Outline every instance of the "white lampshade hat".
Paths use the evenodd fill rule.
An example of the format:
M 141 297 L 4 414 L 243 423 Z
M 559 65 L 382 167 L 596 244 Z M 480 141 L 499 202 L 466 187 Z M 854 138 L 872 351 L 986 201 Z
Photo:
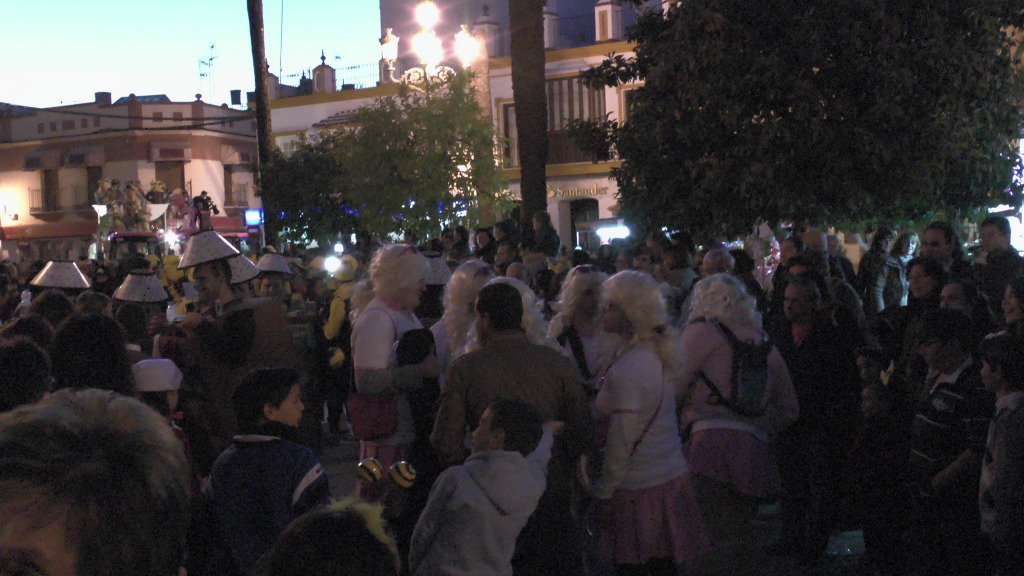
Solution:
M 147 271 L 137 270 L 128 274 L 126 278 L 113 294 L 113 298 L 118 300 L 143 303 L 158 302 L 167 302 L 168 294 L 154 273 Z
M 293 273 L 285 257 L 282 254 L 268 253 L 260 257 L 257 264 L 261 272 L 266 273 L 279 273 L 291 276 Z
M 131 370 L 134 378 L 136 391 L 141 392 L 160 392 L 178 390 L 183 378 L 183 374 L 173 361 L 166 359 L 144 359 L 131 366 Z
M 228 262 L 231 270 L 231 277 L 230 284 L 234 285 L 249 281 L 257 277 L 261 272 L 260 268 L 249 259 L 242 254 L 228 258 Z
M 179 269 L 194 267 L 205 263 L 223 259 L 239 254 L 239 252 L 233 245 L 214 230 L 206 230 L 194 234 L 189 238 L 178 266 Z
M 74 261 L 68 261 L 54 260 L 47 263 L 43 269 L 29 282 L 31 286 L 47 288 L 80 289 L 90 289 L 91 283 Z

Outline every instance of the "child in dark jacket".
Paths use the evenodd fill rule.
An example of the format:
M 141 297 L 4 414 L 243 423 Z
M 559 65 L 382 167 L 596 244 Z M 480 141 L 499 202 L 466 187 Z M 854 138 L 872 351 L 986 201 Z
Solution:
M 256 369 L 247 376 L 233 396 L 233 405 L 241 434 L 234 437 L 233 442 L 217 459 L 213 466 L 208 493 L 223 542 L 229 550 L 235 565 L 242 573 L 249 574 L 257 560 L 268 550 L 289 523 L 306 512 L 327 504 L 330 498 L 328 481 L 314 452 L 308 447 L 295 443 L 294 439 L 303 409 L 297 372 L 284 368 Z
M 909 452 L 909 434 L 905 421 L 897 407 L 897 396 L 888 387 L 879 382 L 863 387 L 861 405 L 863 422 L 848 455 L 843 486 L 847 501 L 847 510 L 856 511 L 863 530 L 866 553 L 874 569 L 885 574 L 902 573 L 905 569 L 905 559 L 901 536 L 907 525 L 907 517 L 900 511 L 905 509 L 908 496 L 905 492 L 903 476 Z

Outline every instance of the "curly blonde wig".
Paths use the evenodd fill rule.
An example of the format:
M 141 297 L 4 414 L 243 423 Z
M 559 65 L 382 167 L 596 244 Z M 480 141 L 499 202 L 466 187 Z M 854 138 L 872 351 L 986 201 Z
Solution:
M 762 318 L 756 307 L 756 300 L 748 294 L 742 281 L 729 274 L 716 274 L 699 281 L 694 287 L 689 317 L 691 321 L 698 318 L 723 320 L 760 329 L 762 325 Z
M 358 283 L 354 289 L 352 298 L 353 308 L 352 318 L 356 318 L 376 295 L 387 297 L 397 294 L 403 290 L 424 280 L 431 270 L 427 258 L 414 246 L 402 244 L 394 244 L 380 248 L 373 257 L 368 271 L 369 279 Z
M 550 337 L 557 338 L 565 329 L 571 321 L 573 316 L 577 311 L 587 290 L 593 287 L 600 286 L 609 276 L 592 265 L 583 265 L 572 268 L 568 273 L 562 285 L 557 302 L 554 307 L 559 312 L 552 319 L 550 323 L 548 333 Z
M 462 264 L 455 270 L 446 286 L 443 300 L 444 306 L 444 313 L 441 319 L 448 337 L 448 353 L 455 353 L 466 345 L 475 320 L 473 305 L 481 288 L 495 276 L 493 268 L 481 260 L 471 260 Z

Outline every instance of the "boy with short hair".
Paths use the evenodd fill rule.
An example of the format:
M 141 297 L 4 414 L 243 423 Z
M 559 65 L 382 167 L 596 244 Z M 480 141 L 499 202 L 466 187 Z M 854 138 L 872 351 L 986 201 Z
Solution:
M 546 485 L 545 473 L 553 442 L 552 429 L 542 424 L 542 417 L 534 407 L 519 400 L 498 397 L 488 406 L 472 436 L 472 454 L 462 465 L 454 466 L 442 473 L 433 486 L 427 505 L 415 528 L 409 556 L 409 572 L 420 575 L 493 574 L 512 574 L 511 560 L 517 537 L 537 505 Z
M 328 481 L 314 452 L 294 441 L 303 408 L 297 371 L 286 368 L 262 368 L 250 372 L 233 396 L 233 406 L 241 433 L 214 463 L 208 493 L 224 543 L 230 551 L 235 565 L 247 575 L 261 555 L 266 552 L 289 523 L 306 512 L 327 504 L 330 498 Z

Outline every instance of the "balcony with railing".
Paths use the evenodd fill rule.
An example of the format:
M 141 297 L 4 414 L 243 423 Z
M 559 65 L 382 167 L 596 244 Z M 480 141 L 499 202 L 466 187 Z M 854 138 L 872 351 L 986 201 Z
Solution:
M 40 214 L 58 212 L 61 210 L 59 199 L 61 195 L 39 188 L 29 188 L 30 205 L 29 212 L 32 214 Z
M 247 183 L 234 183 L 229 189 L 225 190 L 225 207 L 249 207 L 249 191 L 250 185 Z
M 548 146 L 547 165 L 582 163 L 589 163 L 593 161 L 592 156 L 578 147 L 567 131 L 554 131 L 548 133 Z M 520 162 L 517 138 L 514 137 L 506 140 L 503 150 L 503 159 L 502 164 L 504 168 L 520 168 Z

